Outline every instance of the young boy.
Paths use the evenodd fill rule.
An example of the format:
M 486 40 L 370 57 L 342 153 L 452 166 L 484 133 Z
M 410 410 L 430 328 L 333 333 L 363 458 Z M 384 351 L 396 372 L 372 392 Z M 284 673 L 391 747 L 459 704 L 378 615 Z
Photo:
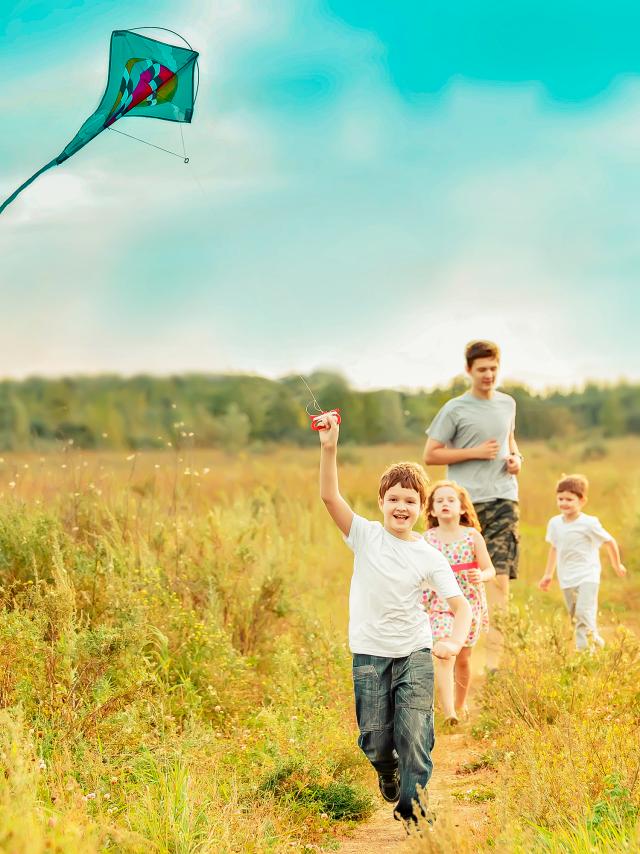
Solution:
M 409 822 L 414 819 L 414 801 L 421 812 L 419 793 L 427 784 L 432 773 L 434 672 L 431 655 L 432 637 L 428 618 L 422 604 L 423 587 L 433 587 L 447 601 L 455 616 L 452 638 L 435 643 L 433 655 L 446 660 L 458 654 L 467 637 L 471 621 L 471 608 L 462 594 L 447 560 L 413 530 L 426 500 L 426 477 L 421 467 L 410 462 L 393 465 L 381 477 L 378 501 L 384 523 L 369 521 L 355 514 L 339 492 L 337 469 L 338 422 L 328 413 L 318 418 L 321 447 L 320 478 L 321 498 L 355 556 L 349 603 L 349 639 L 353 660 L 353 674 L 357 720 L 360 732 L 358 744 L 377 771 L 382 797 L 395 805 L 394 817 Z
M 563 477 L 556 485 L 556 499 L 560 514 L 552 518 L 548 524 L 546 539 L 550 546 L 545 572 L 539 583 L 540 589 L 547 591 L 551 584 L 557 562 L 559 583 L 564 595 L 568 611 L 575 624 L 575 641 L 577 650 L 585 650 L 588 646 L 588 635 L 600 647 L 604 646 L 604 639 L 598 634 L 597 623 L 598 593 L 601 570 L 599 551 L 601 545 L 605 544 L 614 570 L 619 577 L 625 576 L 626 570 L 621 562 L 619 550 L 615 540 L 603 527 L 597 517 L 584 514 L 582 510 L 587 500 L 588 482 L 585 476 L 576 474 Z

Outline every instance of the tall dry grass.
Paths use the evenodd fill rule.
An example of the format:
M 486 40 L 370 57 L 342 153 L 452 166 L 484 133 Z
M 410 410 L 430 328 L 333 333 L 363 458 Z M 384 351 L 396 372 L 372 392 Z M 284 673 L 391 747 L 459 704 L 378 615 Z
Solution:
M 315 845 L 330 847 L 347 823 L 365 818 L 374 805 L 372 773 L 356 747 L 346 632 L 351 557 L 317 498 L 317 451 L 282 448 L 263 454 L 231 456 L 186 448 L 127 456 L 78 453 L 70 446 L 53 456 L 16 455 L 0 461 L 0 763 L 0 851 L 25 852 L 157 851 L 161 852 L 292 851 Z M 563 470 L 583 469 L 593 479 L 592 508 L 619 537 L 633 571 L 637 537 L 638 444 L 629 440 L 609 445 L 605 459 L 583 461 L 584 448 L 526 447 L 527 462 L 523 477 L 523 577 L 515 589 L 520 616 L 513 619 L 509 672 L 488 686 L 478 749 L 510 758 L 498 764 L 492 831 L 494 845 L 548 845 L 538 850 L 592 850 L 556 847 L 566 835 L 613 827 L 606 810 L 623 810 L 627 828 L 636 796 L 629 725 L 634 671 L 632 638 L 621 635 L 599 659 L 575 662 L 557 591 L 546 599 L 532 587 L 544 565 L 544 523 L 553 510 L 553 481 Z M 343 493 L 359 512 L 375 517 L 378 473 L 393 459 L 419 457 L 419 448 L 341 448 Z M 611 636 L 617 622 L 633 618 L 639 587 L 632 581 L 622 586 L 607 578 L 603 586 L 603 619 Z M 547 761 L 566 743 L 582 756 L 567 800 L 559 802 Z M 604 727 L 603 768 L 585 759 L 590 729 L 582 720 Z M 587 700 L 604 690 L 595 718 L 586 715 Z M 566 684 L 575 687 L 583 705 L 568 699 Z M 617 690 L 605 689 L 604 675 L 612 672 Z

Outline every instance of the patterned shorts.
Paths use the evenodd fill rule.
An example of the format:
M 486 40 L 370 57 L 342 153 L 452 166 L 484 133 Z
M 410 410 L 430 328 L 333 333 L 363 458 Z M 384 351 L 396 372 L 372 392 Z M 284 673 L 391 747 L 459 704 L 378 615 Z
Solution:
M 516 579 L 518 572 L 519 546 L 519 534 L 518 530 L 519 512 L 518 502 L 505 499 L 498 499 L 488 502 L 481 502 L 474 505 L 481 525 L 483 536 L 486 542 L 489 553 L 497 575 L 508 575 L 510 579 Z

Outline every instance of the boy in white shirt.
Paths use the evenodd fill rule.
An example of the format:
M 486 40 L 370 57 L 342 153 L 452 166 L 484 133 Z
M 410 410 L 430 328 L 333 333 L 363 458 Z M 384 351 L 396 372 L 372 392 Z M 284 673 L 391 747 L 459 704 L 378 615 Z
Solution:
M 539 584 L 540 589 L 548 591 L 557 565 L 559 583 L 564 595 L 568 611 L 575 624 L 575 641 L 577 650 L 587 650 L 589 634 L 597 646 L 604 647 L 604 640 L 598 633 L 597 622 L 598 594 L 601 570 L 599 548 L 605 544 L 614 570 L 618 576 L 624 577 L 627 571 L 621 562 L 619 550 L 615 540 L 603 527 L 597 517 L 587 515 L 581 512 L 587 500 L 588 481 L 582 474 L 563 476 L 556 486 L 556 498 L 560 514 L 552 518 L 548 524 L 546 539 L 550 546 L 545 572 Z
M 321 446 L 320 479 L 321 498 L 355 556 L 349 603 L 349 640 L 352 657 L 357 722 L 361 733 L 357 742 L 378 773 L 380 791 L 385 800 L 396 805 L 393 817 L 409 822 L 414 819 L 414 803 L 420 812 L 419 792 L 425 788 L 432 773 L 434 669 L 431 654 L 446 660 L 458 654 L 466 639 L 471 621 L 471 610 L 445 557 L 412 530 L 425 504 L 427 480 L 423 468 L 413 463 L 400 463 L 390 467 L 382 476 L 378 499 L 384 523 L 368 521 L 354 513 L 339 491 L 337 469 L 338 419 L 329 413 L 317 418 Z M 433 645 L 429 621 L 421 600 L 425 585 L 434 589 L 447 601 L 455 616 L 452 636 Z

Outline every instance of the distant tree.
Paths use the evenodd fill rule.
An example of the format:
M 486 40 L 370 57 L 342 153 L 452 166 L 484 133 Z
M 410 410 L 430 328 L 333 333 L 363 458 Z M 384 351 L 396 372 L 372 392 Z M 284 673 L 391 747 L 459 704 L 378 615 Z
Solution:
M 236 403 L 231 403 L 224 415 L 218 417 L 215 422 L 214 433 L 216 441 L 222 448 L 228 451 L 237 451 L 246 446 L 248 442 L 251 431 L 251 426 L 249 418 L 245 413 L 241 411 Z

